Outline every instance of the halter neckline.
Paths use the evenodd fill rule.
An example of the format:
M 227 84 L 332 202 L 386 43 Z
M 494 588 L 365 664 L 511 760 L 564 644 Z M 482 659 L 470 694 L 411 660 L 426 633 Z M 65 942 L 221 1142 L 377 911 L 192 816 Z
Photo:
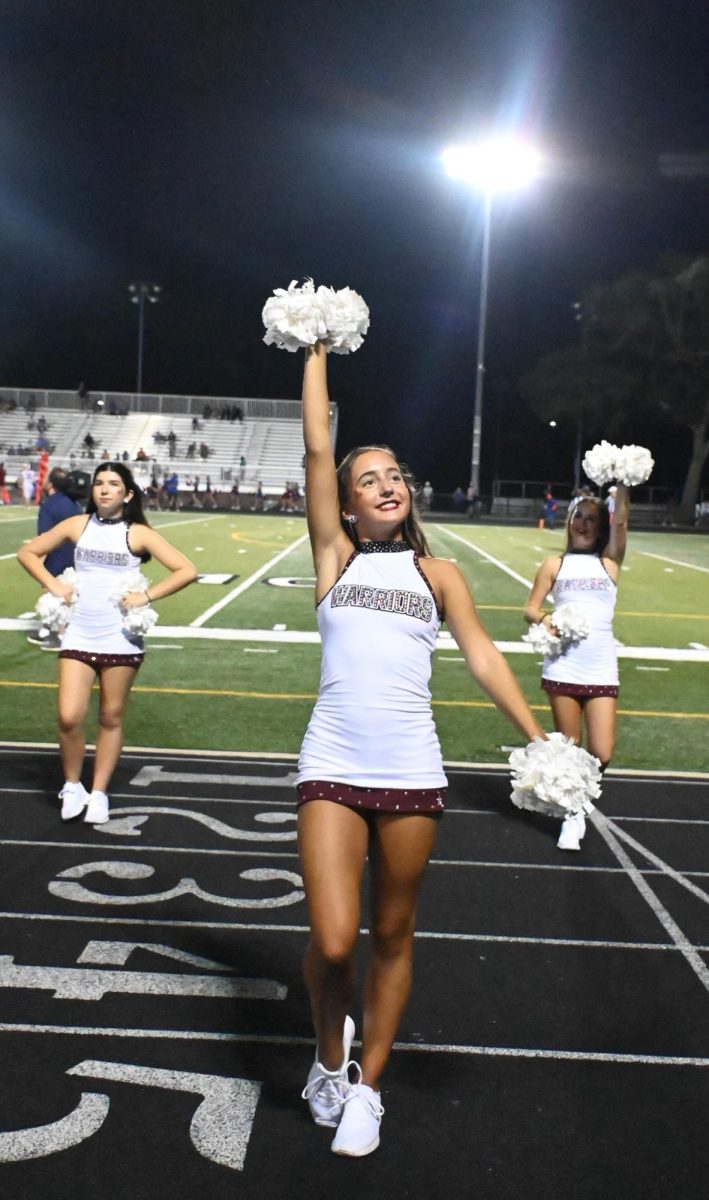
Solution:
M 408 551 L 412 549 L 410 543 L 404 539 L 400 540 L 381 541 L 363 541 L 358 543 L 357 550 L 360 553 L 398 553 Z

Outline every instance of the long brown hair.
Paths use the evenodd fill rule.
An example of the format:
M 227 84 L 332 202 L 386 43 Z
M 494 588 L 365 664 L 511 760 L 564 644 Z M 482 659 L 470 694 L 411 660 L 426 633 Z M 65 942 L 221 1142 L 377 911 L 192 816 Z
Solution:
M 601 556 L 606 549 L 610 536 L 610 515 L 606 504 L 596 496 L 582 496 L 573 499 L 568 512 L 566 523 L 566 544 L 564 553 L 573 552 L 571 530 L 571 522 L 578 507 L 583 503 L 595 506 L 599 516 L 598 535 L 593 548 L 588 552 Z
M 352 467 L 356 458 L 365 452 L 380 451 L 390 455 L 397 465 L 410 495 L 410 511 L 401 526 L 401 533 L 419 556 L 432 557 L 422 526 L 419 498 L 419 487 L 410 469 L 398 459 L 395 453 L 389 446 L 382 444 L 373 444 L 353 448 L 344 458 L 337 468 L 337 476 L 340 510 L 346 508 L 350 497 L 352 481 Z M 341 516 L 341 525 L 354 545 L 357 546 L 356 526 Z

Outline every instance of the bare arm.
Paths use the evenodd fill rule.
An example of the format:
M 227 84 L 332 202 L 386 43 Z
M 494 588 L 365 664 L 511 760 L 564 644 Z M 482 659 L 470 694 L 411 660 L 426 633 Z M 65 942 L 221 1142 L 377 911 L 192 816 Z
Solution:
M 437 562 L 432 572 L 426 562 L 426 569 L 439 587 L 444 606 L 445 618 L 473 676 L 504 716 L 530 741 L 537 736 L 545 737 L 543 729 L 532 712 L 507 662 L 495 646 L 481 622 L 468 587 L 460 571 L 454 564 Z
M 173 547 L 155 530 L 148 526 L 135 524 L 130 527 L 129 537 L 131 550 L 137 554 L 148 552 L 163 566 L 170 572 L 164 579 L 150 585 L 148 591 L 131 593 L 122 601 L 125 608 L 137 607 L 157 601 L 184 588 L 197 578 L 197 570 L 188 558 Z
M 614 562 L 620 567 L 626 553 L 629 511 L 629 490 L 624 484 L 618 484 L 616 490 L 614 512 L 609 541 L 603 556 Z
M 88 521 L 84 514 L 67 519 L 20 547 L 17 553 L 17 559 L 29 574 L 49 592 L 64 599 L 68 599 L 72 594 L 73 589 L 60 581 L 48 571 L 44 565 L 44 560 L 50 552 L 60 547 L 66 541 L 77 543 Z
M 340 570 L 343 557 L 351 548 L 341 525 L 335 462 L 330 438 L 329 399 L 327 384 L 327 354 L 323 345 L 319 343 L 306 351 L 302 398 L 303 408 L 303 425 L 306 459 L 306 509 L 308 526 L 319 590 L 331 586 Z
M 551 617 L 551 613 L 544 610 L 543 606 L 547 596 L 550 592 L 561 565 L 561 559 L 556 555 L 545 560 L 541 565 L 538 571 L 524 608 L 524 617 L 528 624 L 546 623 L 546 619 Z

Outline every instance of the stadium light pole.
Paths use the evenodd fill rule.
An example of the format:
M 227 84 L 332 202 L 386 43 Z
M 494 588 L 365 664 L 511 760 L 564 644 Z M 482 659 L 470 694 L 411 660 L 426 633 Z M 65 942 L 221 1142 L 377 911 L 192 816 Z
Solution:
M 157 303 L 162 290 L 156 283 L 140 282 L 136 284 L 130 284 L 128 289 L 132 303 L 138 305 L 138 345 L 136 393 L 139 398 L 142 394 L 143 378 L 144 330 L 144 315 L 146 302 L 153 304 Z
M 480 494 L 480 464 L 482 437 L 482 421 L 489 277 L 490 247 L 493 200 L 496 195 L 521 190 L 538 175 L 542 158 L 533 147 L 514 139 L 498 139 L 485 142 L 450 146 L 442 152 L 441 159 L 450 178 L 464 183 L 483 196 L 483 229 L 478 317 L 478 328 L 470 485 L 475 498 Z

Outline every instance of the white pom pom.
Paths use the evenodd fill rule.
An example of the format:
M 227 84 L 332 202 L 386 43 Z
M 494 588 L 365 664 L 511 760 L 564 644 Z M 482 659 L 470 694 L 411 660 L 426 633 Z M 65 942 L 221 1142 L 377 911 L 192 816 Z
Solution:
M 601 777 L 599 760 L 574 744 L 573 740 L 560 733 L 553 733 L 545 740 L 537 736 L 526 748 L 513 751 L 508 760 L 512 769 L 512 803 L 520 808 L 562 817 L 579 810 L 592 811 L 594 802 L 601 794 Z
M 356 351 L 362 344 L 369 327 L 369 310 L 362 297 L 357 293 L 348 287 L 336 291 L 324 287 L 318 289 L 318 295 L 322 294 L 323 308 L 327 331 L 326 345 L 329 351 L 339 354 L 346 354 Z
M 590 631 L 590 623 L 582 605 L 574 603 L 568 603 L 558 607 L 552 614 L 551 621 L 561 640 L 564 650 L 571 645 L 579 643 L 587 637 Z
M 322 341 L 328 351 L 340 354 L 352 353 L 360 347 L 369 326 L 369 311 L 362 297 L 348 287 L 338 290 L 322 285 L 315 289 L 312 279 L 308 279 L 301 287 L 293 280 L 287 289 L 276 289 L 264 306 L 262 317 L 266 331 L 263 341 L 291 352 Z
M 561 639 L 553 634 L 543 623 L 538 623 L 531 626 L 527 634 L 522 637 L 522 641 L 527 642 L 532 648 L 534 652 L 540 654 L 546 658 L 557 658 L 562 652 Z
M 56 578 L 61 582 L 73 588 L 73 595 L 68 603 L 61 598 L 49 592 L 43 593 L 39 598 L 36 605 L 36 611 L 43 626 L 47 629 L 54 632 L 62 630 L 68 623 L 75 608 L 78 597 L 77 576 L 76 570 L 71 567 L 66 569 Z
M 149 580 L 138 571 L 121 576 L 114 592 L 110 596 L 111 601 L 121 609 L 123 631 L 129 638 L 144 635 L 151 629 L 158 619 L 158 614 L 150 604 L 123 610 L 122 601 L 128 594 L 142 591 L 147 592 L 150 585 Z
M 618 452 L 617 473 L 616 478 L 619 482 L 628 486 L 637 486 L 647 481 L 654 466 L 654 461 L 649 450 L 643 447 L 630 444 L 622 446 Z
M 620 452 L 618 447 L 603 440 L 586 453 L 582 462 L 582 468 L 589 479 L 599 485 L 609 483 L 617 478 L 617 460 Z

